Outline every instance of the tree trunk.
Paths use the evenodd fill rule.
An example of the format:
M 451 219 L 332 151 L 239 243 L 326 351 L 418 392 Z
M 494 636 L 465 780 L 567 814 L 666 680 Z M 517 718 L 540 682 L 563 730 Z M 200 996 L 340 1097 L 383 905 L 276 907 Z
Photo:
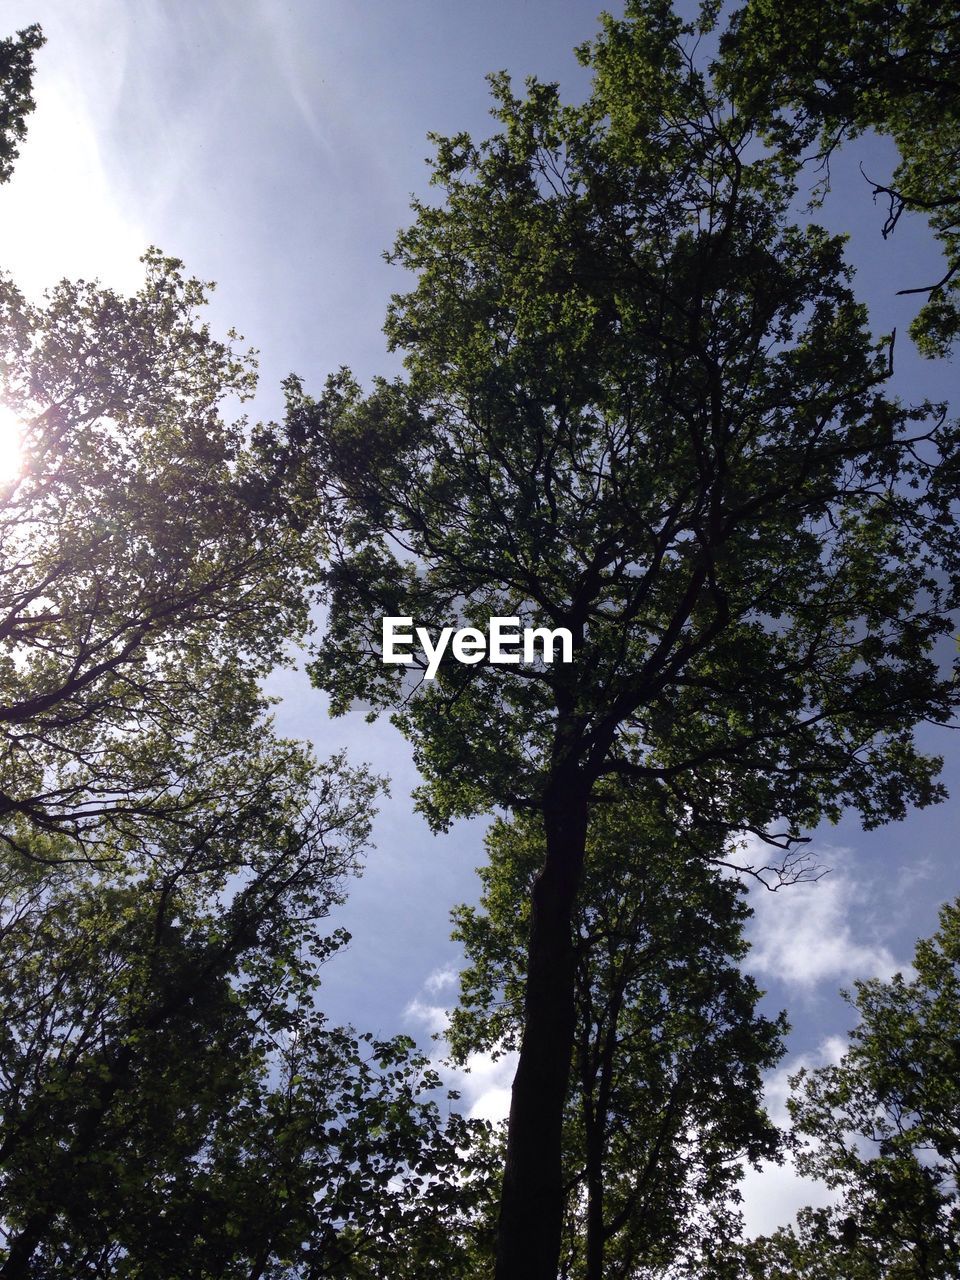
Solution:
M 586 1145 L 586 1176 L 588 1192 L 586 1238 L 586 1267 L 584 1280 L 603 1280 L 607 1225 L 605 1219 L 604 1172 L 614 1074 L 618 1045 L 618 1025 L 624 1001 L 628 976 L 626 967 L 622 964 L 613 967 L 615 976 L 605 1012 L 596 1015 L 597 1039 L 589 1091 L 584 1086 L 582 1103 Z M 588 1027 L 585 1038 L 589 1047 L 590 1031 Z M 589 972 L 582 981 L 589 987 Z
M 603 1131 L 588 1135 L 587 1174 L 586 1268 L 584 1280 L 603 1280 L 605 1243 L 604 1220 Z
M 572 937 L 572 917 L 584 861 L 588 803 L 584 787 L 557 782 L 550 790 L 543 806 L 547 858 L 534 886 L 525 999 L 525 1022 L 517 1073 L 513 1084 L 497 1245 L 496 1280 L 557 1280 L 563 1217 L 562 1125 L 575 1032 L 575 970 Z

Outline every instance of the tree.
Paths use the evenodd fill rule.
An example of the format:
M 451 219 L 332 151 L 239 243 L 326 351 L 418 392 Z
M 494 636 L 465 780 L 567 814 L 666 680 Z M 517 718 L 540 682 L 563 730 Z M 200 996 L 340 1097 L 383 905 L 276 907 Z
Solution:
M 315 402 L 291 382 L 290 425 L 316 439 L 332 564 L 325 578 L 331 618 L 312 672 L 341 711 L 357 699 L 394 710 L 426 779 L 419 802 L 434 822 L 498 807 L 539 814 L 546 853 L 532 892 L 523 1038 L 513 1092 L 499 1231 L 498 1280 L 555 1280 L 563 1221 L 562 1126 L 576 1026 L 573 920 L 595 790 L 613 775 L 717 836 L 746 828 L 788 848 L 805 826 L 854 804 L 870 826 L 940 797 L 936 762 L 917 752 L 912 727 L 918 720 L 947 721 L 958 689 L 930 656 L 935 639 L 950 632 L 959 571 L 953 510 L 958 434 L 925 405 L 909 411 L 883 396 L 890 352 L 868 336 L 837 238 L 788 224 L 792 187 L 777 158 L 754 147 L 750 120 L 733 113 L 684 50 L 684 28 L 663 2 L 633 3 L 581 55 L 594 69 L 593 91 L 583 108 L 563 107 L 555 87 L 531 81 L 523 100 L 495 76 L 497 134 L 479 146 L 464 135 L 438 141 L 434 175 L 445 203 L 415 205 L 416 222 L 398 238 L 393 258 L 418 276 L 412 291 L 393 300 L 385 331 L 405 355 L 407 375 L 364 392 L 342 371 Z M 381 617 L 410 616 L 429 630 L 460 620 L 485 628 L 490 615 L 572 632 L 573 662 L 508 666 L 446 660 L 429 683 L 381 661 Z
M 180 262 L 149 252 L 143 290 L 128 299 L 95 284 L 61 282 L 41 307 L 29 303 L 8 279 L 0 283 L 0 397 L 23 425 L 21 472 L 0 491 L 0 835 L 9 844 L 21 843 L 27 830 L 69 833 L 78 856 L 92 856 L 105 845 L 137 841 L 142 815 L 164 812 L 175 823 L 179 810 L 219 795 L 228 814 L 237 795 L 259 784 L 243 753 L 254 739 L 247 731 L 264 709 L 259 680 L 306 631 L 316 545 L 310 507 L 287 491 L 275 454 L 297 457 L 297 448 L 278 427 L 225 422 L 220 410 L 226 398 L 251 394 L 255 379 L 251 357 L 214 338 L 199 318 L 207 287 L 183 275 Z
M 200 820 L 171 848 L 158 844 L 150 861 L 77 868 L 63 849 L 35 849 L 31 858 L 8 852 L 0 868 L 0 1277 L 164 1277 L 187 1270 L 195 1277 L 461 1275 L 482 1234 L 483 1164 L 468 1148 L 483 1127 L 442 1116 L 431 1096 L 441 1082 L 408 1040 L 380 1041 L 326 1025 L 315 1007 L 319 965 L 345 941 L 343 931 L 317 932 L 353 871 L 367 834 L 377 782 L 335 760 L 320 770 L 303 752 L 288 754 L 287 795 L 238 819 L 227 858 L 219 859 Z
M 798 1231 L 788 1228 L 748 1249 L 749 1275 L 777 1280 L 787 1276 L 813 1280 L 840 1276 L 864 1280 L 944 1280 L 957 1274 L 960 1254 L 960 900 L 942 909 L 938 933 L 916 945 L 915 977 L 857 982 L 853 1002 L 860 1019 L 841 1062 L 794 1076 L 790 1107 L 801 1172 L 824 1179 L 840 1196 L 830 1209 L 802 1212 Z
M 220 401 L 252 389 L 252 366 L 196 320 L 206 290 L 172 261 L 150 253 L 144 290 L 129 300 L 93 284 L 62 282 L 40 309 L 3 284 L 3 392 L 24 423 L 24 468 L 0 496 L 0 592 L 3 602 L 0 722 L 3 727 L 0 872 L 8 895 L 0 908 L 0 1175 L 3 1207 L 0 1276 L 168 1276 L 188 1259 L 195 1275 L 395 1275 L 432 1252 L 457 1275 L 482 1232 L 465 1149 L 476 1131 L 429 1100 L 440 1081 L 410 1046 L 326 1027 L 316 1008 L 316 964 L 343 939 L 311 936 L 356 864 L 378 785 L 338 760 L 320 771 L 303 749 L 273 732 L 259 680 L 305 632 L 317 536 L 306 496 L 287 486 L 283 467 L 301 462 L 303 446 L 275 427 L 224 422 Z
M 40 26 L 34 24 L 18 32 L 16 36 L 0 39 L 0 183 L 8 181 L 19 152 L 19 144 L 26 137 L 26 117 L 33 111 L 35 104 L 32 94 L 33 56 L 43 45 L 44 39 Z
M 488 1174 L 484 1127 L 440 1112 L 437 1075 L 405 1038 L 385 1041 L 327 1025 L 316 1007 L 319 964 L 347 939 L 317 932 L 358 863 L 380 784 L 338 757 L 324 766 L 272 728 L 260 679 L 306 631 L 317 547 L 316 502 L 298 483 L 309 442 L 276 426 L 224 421 L 223 402 L 254 389 L 253 358 L 214 338 L 198 316 L 209 287 L 184 276 L 180 262 L 148 252 L 144 289 L 127 299 L 95 284 L 63 282 L 35 307 L 7 279 L 0 282 L 0 395 L 22 425 L 22 465 L 0 499 L 0 1277 L 208 1277 L 388 1277 L 473 1275 L 485 1248 Z M 35 28 L 2 46 L 0 89 L 9 109 L 0 160 L 11 161 L 29 100 L 29 53 L 40 41 Z
M 798 158 L 816 139 L 823 164 L 844 140 L 872 128 L 893 138 L 901 160 L 889 181 L 871 181 L 874 197 L 883 197 L 888 209 L 882 235 L 890 236 L 905 210 L 926 216 L 944 251 L 946 271 L 935 284 L 901 290 L 928 296 L 911 329 L 922 351 L 927 355 L 945 354 L 960 332 L 960 187 L 955 160 L 960 141 L 960 12 L 953 0 L 877 0 L 821 6 L 814 15 L 798 1 L 751 0 L 733 16 L 722 40 L 723 71 L 745 109 L 765 121 L 776 144 Z
M 614 791 L 594 810 L 588 833 L 587 859 L 590 870 L 575 913 L 576 1024 L 571 1085 L 564 1122 L 565 1231 L 560 1276 L 597 1280 L 635 1276 L 642 1267 L 656 1273 L 673 1260 L 707 1217 L 713 1232 L 721 1230 L 736 1194 L 741 1160 L 775 1157 L 778 1135 L 759 1105 L 762 1070 L 774 1065 L 782 1051 L 783 1018 L 775 1022 L 755 1013 L 759 991 L 738 967 L 747 949 L 740 931 L 747 912 L 739 882 L 721 874 L 694 833 L 678 834 L 655 815 L 631 806 Z M 501 1052 L 518 1047 L 523 1030 L 523 994 L 530 892 L 543 858 L 543 836 L 529 816 L 495 823 L 487 839 L 490 862 L 482 871 L 481 909 L 461 907 L 453 914 L 468 964 L 461 976 L 461 998 L 448 1032 L 455 1060 L 463 1063 L 474 1050 Z

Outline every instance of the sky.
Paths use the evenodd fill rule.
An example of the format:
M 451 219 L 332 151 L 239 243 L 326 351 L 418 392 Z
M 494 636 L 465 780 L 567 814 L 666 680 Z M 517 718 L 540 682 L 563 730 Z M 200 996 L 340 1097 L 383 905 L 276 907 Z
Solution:
M 253 411 L 266 418 L 281 413 L 280 380 L 293 370 L 316 390 L 328 373 L 348 364 L 362 381 L 398 369 L 380 331 L 389 295 L 406 287 L 403 273 L 381 257 L 409 216 L 410 194 L 428 195 L 428 131 L 489 133 L 487 73 L 505 68 L 519 81 L 529 74 L 560 82 L 567 100 L 583 97 L 588 83 L 571 50 L 594 33 L 600 5 L 590 0 L 164 0 L 3 0 L 3 35 L 39 20 L 49 41 L 38 57 L 35 111 L 12 183 L 0 192 L 0 264 L 33 296 L 62 277 L 98 278 L 117 289 L 135 290 L 143 274 L 138 257 L 151 243 L 184 260 L 190 273 L 219 283 L 209 313 L 215 330 L 235 326 L 261 353 L 261 387 Z M 863 833 L 854 815 L 813 834 L 813 852 L 831 873 L 816 883 L 770 893 L 754 887 L 749 968 L 766 992 L 766 1010 L 787 1009 L 793 1026 L 788 1056 L 768 1083 L 768 1104 L 782 1119 L 789 1073 L 838 1057 L 854 1018 L 837 993 L 858 978 L 885 977 L 908 965 L 916 938 L 934 932 L 938 906 L 958 894 L 955 799 L 877 832 Z M 457 949 L 449 940 L 451 906 L 476 899 L 483 823 L 460 823 L 444 836 L 433 836 L 408 799 L 417 778 L 406 744 L 388 724 L 367 725 L 360 714 L 330 721 L 323 696 L 295 671 L 271 680 L 283 730 L 314 742 L 321 757 L 342 746 L 391 780 L 391 798 L 381 809 L 366 870 L 336 923 L 347 925 L 354 942 L 328 965 L 322 1001 L 331 1018 L 382 1034 L 407 1031 L 428 1047 L 456 993 Z M 917 303 L 895 291 L 937 279 L 939 258 L 920 220 L 905 218 L 892 241 L 881 239 L 883 208 L 872 204 L 865 176 L 885 178 L 891 155 L 883 141 L 865 137 L 834 165 L 831 194 L 817 217 L 832 229 L 853 228 L 849 254 L 877 333 L 898 327 L 896 387 L 906 399 L 949 396 L 954 371 L 944 363 L 921 362 L 910 350 L 905 330 Z M 747 1177 L 745 1210 L 750 1231 L 770 1229 L 823 1192 L 800 1185 L 791 1170 L 769 1167 Z M 477 1059 L 470 1074 L 455 1076 L 465 1107 L 494 1119 L 507 1111 L 512 1062 Z M 960 751 L 952 730 L 928 729 L 923 741 L 945 757 L 945 781 L 960 796 Z

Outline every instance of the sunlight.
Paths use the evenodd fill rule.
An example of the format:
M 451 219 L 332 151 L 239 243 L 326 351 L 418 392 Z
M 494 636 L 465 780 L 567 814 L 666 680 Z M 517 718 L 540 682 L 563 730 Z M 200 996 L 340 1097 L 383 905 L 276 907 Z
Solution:
M 17 161 L 15 179 L 5 191 L 0 214 L 0 242 L 4 247 L 4 264 L 12 270 L 18 287 L 36 301 L 62 277 L 95 276 L 122 290 L 136 289 L 143 282 L 139 257 L 150 237 L 123 214 L 105 171 L 90 106 L 83 96 L 83 89 L 63 72 L 48 82 L 30 122 L 29 140 Z M 64 200 L 63 192 L 83 192 L 83 200 Z
M 0 403 L 0 484 L 5 484 L 15 479 L 19 474 L 22 463 L 22 445 L 23 427 L 20 421 L 9 407 Z

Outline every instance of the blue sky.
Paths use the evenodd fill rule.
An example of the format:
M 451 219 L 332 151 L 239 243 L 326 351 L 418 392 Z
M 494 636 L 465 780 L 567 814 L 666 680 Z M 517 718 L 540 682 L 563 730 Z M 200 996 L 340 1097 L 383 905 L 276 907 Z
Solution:
M 311 388 L 344 363 L 362 379 L 397 368 L 379 332 L 388 298 L 405 279 L 380 256 L 408 215 L 409 195 L 427 193 L 427 131 L 485 133 L 489 127 L 486 73 L 501 68 L 561 81 L 567 98 L 581 96 L 586 82 L 571 49 L 594 32 L 598 7 L 592 0 L 216 0 L 83 0 L 5 0 L 2 34 L 39 20 L 49 39 L 37 62 L 37 108 L 13 183 L 0 194 L 0 261 L 31 294 L 67 274 L 133 289 L 140 278 L 139 256 L 149 243 L 184 259 L 191 272 L 218 282 L 211 319 L 220 330 L 234 324 L 261 352 L 260 416 L 280 413 L 279 379 L 296 370 Z M 933 932 L 938 906 L 958 893 L 954 801 L 877 832 L 863 833 L 854 817 L 816 834 L 814 849 L 833 873 L 819 883 L 756 897 L 752 968 L 774 1008 L 787 1007 L 794 1025 L 790 1058 L 770 1084 L 771 1106 L 782 1107 L 786 1071 L 836 1055 L 853 1019 L 836 992 L 857 977 L 887 975 L 908 962 L 916 937 Z M 445 837 L 433 837 L 408 802 L 416 778 L 406 745 L 388 725 L 367 726 L 359 715 L 330 722 L 323 699 L 299 676 L 285 672 L 273 681 L 285 730 L 313 740 L 322 756 L 342 745 L 392 779 L 392 799 L 383 806 L 365 876 L 354 887 L 342 920 L 355 936 L 350 950 L 329 965 L 323 1000 L 331 1017 L 385 1033 L 403 1029 L 422 1037 L 442 1024 L 442 1009 L 453 997 L 457 953 L 448 939 L 450 906 L 476 895 L 474 868 L 482 859 L 482 824 L 461 824 Z M 938 258 L 920 220 L 906 220 L 890 243 L 880 238 L 883 209 L 872 204 L 861 170 L 883 179 L 890 171 L 890 151 L 867 137 L 834 165 L 833 190 L 819 218 L 832 227 L 854 228 L 849 251 L 878 333 L 898 325 L 897 388 L 906 399 L 950 394 L 952 367 L 917 360 L 905 336 L 916 301 L 895 297 L 895 290 L 936 280 Z M 767 1170 L 748 1181 L 748 1220 L 753 1227 L 770 1227 L 798 1201 L 790 1171 Z M 463 1085 L 466 1104 L 492 1115 L 505 1105 L 510 1066 L 480 1061 Z M 947 756 L 946 781 L 960 795 L 960 752 L 952 732 L 928 730 L 929 745 Z

